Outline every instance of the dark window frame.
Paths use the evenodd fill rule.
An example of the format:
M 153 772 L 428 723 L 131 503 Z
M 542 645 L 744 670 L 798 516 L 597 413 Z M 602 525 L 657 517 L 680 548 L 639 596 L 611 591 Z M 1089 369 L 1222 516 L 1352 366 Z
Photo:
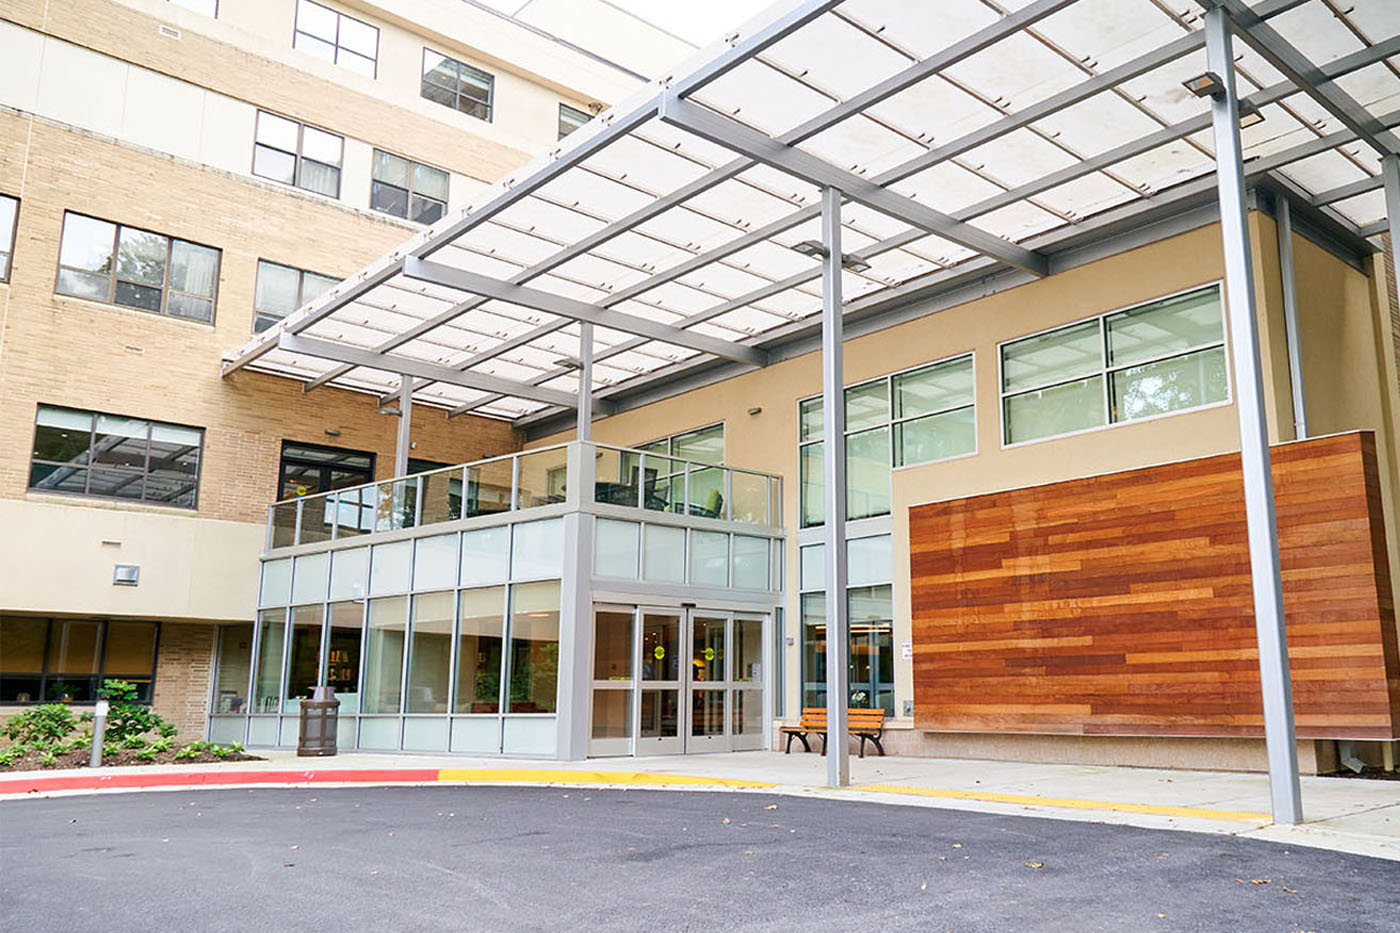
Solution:
M 459 113 L 492 123 L 494 118 L 495 75 L 482 69 L 425 46 L 423 50 L 422 66 L 420 70 L 420 97 L 450 108 Z M 449 89 L 428 80 L 427 57 L 430 53 L 455 66 L 455 87 L 451 89 L 454 102 L 450 105 L 437 101 L 423 93 L 423 84 L 432 84 L 445 90 Z M 469 110 L 462 110 L 461 78 L 465 72 L 473 72 L 486 80 L 486 100 L 483 102 L 469 96 L 466 99 L 484 108 L 484 115 L 474 112 L 475 107 Z
M 421 166 L 446 175 L 450 195 L 450 183 L 451 173 L 444 169 L 406 157 L 374 146 L 371 163 L 371 179 L 370 210 L 407 220 L 414 223 L 424 223 L 413 218 L 412 206 L 414 198 L 440 205 L 441 209 L 437 218 L 424 225 L 431 225 L 447 213 L 448 198 L 439 198 L 421 193 L 415 187 L 416 169 Z M 409 163 L 409 183 L 407 187 L 375 177 L 377 157 L 381 154 L 394 157 Z M 381 186 L 404 192 L 405 213 L 401 214 L 375 206 L 374 197 L 375 186 Z
M 312 54 L 296 47 L 297 36 L 303 35 L 315 41 L 324 43 L 329 41 L 302 28 L 300 18 L 303 2 L 320 7 L 336 16 L 336 36 L 330 43 L 334 49 L 331 63 L 360 75 L 360 73 L 339 61 L 342 50 L 358 58 L 367 57 L 348 46 L 342 46 L 340 34 L 343 20 L 349 19 L 375 31 L 375 51 L 372 59 L 373 73 L 369 76 L 373 81 L 378 79 L 378 67 L 382 33 L 378 26 L 316 0 L 295 0 L 294 12 L 293 48 L 305 54 Z
M 8 235 L 7 248 L 0 251 L 0 256 L 4 256 L 3 268 L 0 268 L 0 283 L 9 283 L 12 275 L 14 250 L 17 238 L 18 222 L 21 206 L 21 201 L 20 197 L 0 193 L 0 199 L 8 200 L 13 202 L 13 214 Z
M 375 452 L 283 439 L 279 456 L 276 493 L 272 501 L 281 501 L 286 498 L 295 498 L 283 495 L 288 460 L 288 448 L 313 450 L 340 455 L 346 454 L 367 457 L 369 462 L 365 483 L 351 483 L 344 486 L 333 487 L 329 483 L 329 471 L 337 468 L 335 464 L 306 457 L 292 456 L 291 461 L 294 465 L 321 470 L 321 483 L 326 487 L 316 492 L 325 492 L 340 488 L 347 488 L 374 482 L 376 474 L 377 456 Z M 342 471 L 348 472 L 352 471 L 341 467 Z M 308 495 L 316 494 L 308 491 Z
M 39 427 L 38 419 L 42 410 L 48 409 L 73 412 L 86 415 L 90 417 L 89 438 L 84 461 L 78 468 L 70 461 L 64 462 L 35 458 L 32 443 L 26 491 L 49 495 L 97 499 L 194 511 L 199 509 L 200 481 L 205 458 L 204 454 L 205 428 L 99 411 L 40 403 L 36 408 L 34 426 L 36 438 Z M 104 417 L 127 418 L 146 422 L 146 443 L 143 466 L 139 475 L 142 486 L 142 495 L 135 499 L 91 491 L 91 478 L 93 469 L 106 469 L 112 473 L 111 467 L 93 466 L 97 418 Z M 193 481 L 193 501 L 188 505 L 146 498 L 146 486 L 151 470 L 151 448 L 153 429 L 158 426 L 178 428 L 198 432 L 199 436 Z M 32 485 L 33 469 L 36 464 L 61 468 L 85 469 L 84 492 L 40 488 Z
M 558 120 L 558 139 L 563 139 L 592 120 L 594 115 L 585 110 L 577 108 L 560 101 Z M 566 114 L 580 118 L 577 124 L 566 130 L 565 125 Z
M 111 676 L 106 673 L 110 627 L 112 622 L 154 626 L 153 646 L 149 679 L 149 699 L 137 700 L 138 704 L 150 706 L 154 696 L 158 665 L 162 623 L 157 620 L 113 618 L 68 618 L 38 617 L 46 625 L 43 653 L 43 671 L 0 670 L 0 679 L 23 677 L 39 679 L 39 696 L 28 701 L 6 700 L 7 705 L 34 705 L 60 701 L 46 696 L 52 685 L 77 681 L 89 681 L 94 684 L 93 697 L 106 680 L 134 676 L 130 674 Z M 54 624 L 58 622 L 89 622 L 100 624 L 98 673 L 94 675 L 61 674 L 50 672 L 50 653 L 53 643 Z M 93 701 L 74 701 L 80 705 L 86 705 Z M 25 616 L 12 616 L 12 618 L 36 618 Z
M 64 210 L 54 284 L 55 295 L 110 305 L 189 323 L 213 327 L 217 319 L 217 306 L 222 269 L 222 249 L 207 244 L 71 210 Z M 105 273 L 64 265 L 63 260 L 63 248 L 69 217 L 78 217 L 113 226 L 113 236 L 110 254 L 111 269 Z M 118 272 L 120 242 L 123 230 L 129 230 L 165 239 L 163 280 L 160 286 L 123 279 Z M 171 285 L 172 259 L 176 242 L 212 251 L 215 255 L 213 294 L 208 296 L 175 288 Z M 98 298 L 60 290 L 60 275 L 65 270 L 81 275 L 106 276 L 108 280 L 106 297 Z M 116 300 L 118 286 L 124 282 L 146 288 L 159 288 L 161 295 L 160 309 L 152 309 Z M 208 320 L 170 313 L 169 300 L 172 293 L 210 302 L 210 315 Z
M 259 333 L 273 326 L 279 321 L 285 318 L 285 314 L 279 315 L 275 312 L 257 306 L 257 278 L 261 273 L 261 267 L 265 264 L 297 272 L 297 298 L 293 312 L 306 304 L 306 276 L 310 275 L 325 279 L 335 279 L 337 284 L 344 280 L 317 272 L 259 257 L 255 273 L 255 280 L 252 324 L 254 333 Z M 258 322 L 261 315 L 270 317 L 265 327 L 259 329 Z
M 345 136 L 272 111 L 259 108 L 255 120 L 254 144 L 250 164 L 250 175 L 323 197 L 330 197 L 340 201 L 343 184 L 344 172 Z M 257 122 L 263 114 L 295 124 L 297 128 L 296 153 L 277 146 L 259 140 Z M 334 165 L 302 155 L 305 144 L 305 131 L 308 127 L 340 140 L 340 161 Z M 285 182 L 273 176 L 259 173 L 256 169 L 259 148 L 293 157 L 292 182 Z M 336 190 L 333 196 L 302 184 L 304 162 L 310 162 L 316 165 L 334 169 L 336 173 Z

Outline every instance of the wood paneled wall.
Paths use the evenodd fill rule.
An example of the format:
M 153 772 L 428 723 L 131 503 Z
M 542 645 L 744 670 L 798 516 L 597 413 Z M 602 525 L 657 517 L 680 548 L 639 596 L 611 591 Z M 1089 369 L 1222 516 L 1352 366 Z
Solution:
M 910 508 L 915 727 L 926 730 L 1193 736 L 1258 736 L 1264 730 L 1239 455 L 1226 455 Z M 1272 455 L 1296 721 L 1300 738 L 1400 738 L 1400 666 L 1373 434 L 1359 432 L 1279 445 Z

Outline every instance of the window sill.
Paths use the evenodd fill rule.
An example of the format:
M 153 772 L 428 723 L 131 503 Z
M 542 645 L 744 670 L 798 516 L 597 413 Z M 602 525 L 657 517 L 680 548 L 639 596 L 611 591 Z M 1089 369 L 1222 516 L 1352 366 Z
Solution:
M 118 500 L 79 494 L 71 494 L 36 491 L 28 488 L 25 495 L 25 501 L 47 504 L 90 507 L 119 512 L 143 512 L 193 518 L 200 517 L 198 507 L 192 508 L 177 506 L 161 505 L 157 503 Z

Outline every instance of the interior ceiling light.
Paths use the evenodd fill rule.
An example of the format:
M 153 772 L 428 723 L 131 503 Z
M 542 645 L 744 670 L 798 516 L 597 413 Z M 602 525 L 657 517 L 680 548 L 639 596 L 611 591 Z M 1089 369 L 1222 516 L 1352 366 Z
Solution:
M 805 240 L 793 245 L 792 249 L 800 254 L 811 257 L 825 258 L 827 254 L 827 249 L 821 242 L 814 240 Z M 870 264 L 852 254 L 842 253 L 842 267 L 848 271 L 858 273 L 870 270 Z

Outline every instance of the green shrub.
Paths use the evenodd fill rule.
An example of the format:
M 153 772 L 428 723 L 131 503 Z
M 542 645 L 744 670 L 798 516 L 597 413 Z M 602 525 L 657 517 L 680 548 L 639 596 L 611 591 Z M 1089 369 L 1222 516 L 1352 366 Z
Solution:
M 149 707 L 136 702 L 138 688 L 133 684 L 122 680 L 106 679 L 98 692 L 99 697 L 108 700 L 110 704 L 106 728 L 106 736 L 113 741 L 124 742 L 130 737 L 139 737 L 155 730 L 164 736 L 163 728 L 174 729 Z M 143 745 L 123 745 L 128 748 L 139 748 Z
M 35 745 L 47 747 L 64 740 L 78 728 L 78 721 L 68 707 L 62 704 L 44 704 L 29 708 L 13 716 L 4 724 L 4 734 L 16 744 Z
M 45 750 L 40 753 L 37 759 L 42 767 L 51 767 L 57 763 L 56 755 L 51 751 Z
M 29 750 L 29 746 L 25 744 L 20 744 L 16 743 L 8 746 L 0 750 L 0 765 L 7 766 L 11 765 L 22 759 Z
M 159 753 L 153 744 L 137 752 L 135 757 L 140 760 L 150 762 L 156 762 Z

